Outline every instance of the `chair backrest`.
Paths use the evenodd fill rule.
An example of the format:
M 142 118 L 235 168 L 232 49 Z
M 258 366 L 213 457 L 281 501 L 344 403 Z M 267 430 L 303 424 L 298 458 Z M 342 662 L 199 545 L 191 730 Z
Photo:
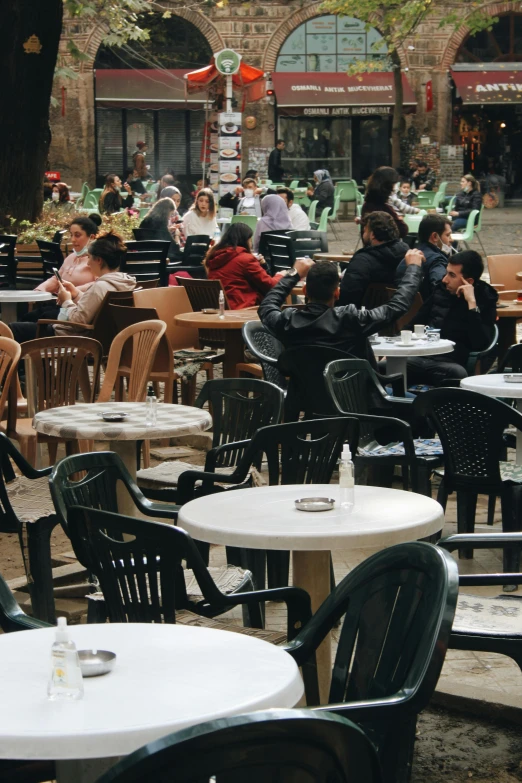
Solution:
M 13 401 L 15 405 L 18 397 L 19 383 L 18 381 L 17 370 L 21 354 L 21 346 L 14 339 L 0 335 L 0 420 L 2 420 L 8 400 Z
M 165 241 L 164 238 L 163 232 L 155 229 L 137 228 L 133 230 L 133 234 L 136 241 Z
M 375 373 L 368 361 L 355 358 L 346 358 L 329 361 L 324 370 L 324 376 L 327 391 L 335 407 L 336 412 L 346 414 L 354 413 L 367 414 L 374 412 L 384 398 L 386 394 Z
M 320 628 L 331 628 L 335 621 L 345 615 L 334 664 L 328 704 L 375 701 L 375 713 L 366 712 L 364 721 L 376 727 L 401 716 L 403 721 L 417 713 L 427 705 L 438 680 L 448 645 L 458 594 L 458 568 L 452 557 L 427 543 L 413 542 L 389 547 L 367 559 L 349 573 L 328 597 L 290 647 L 313 638 Z M 403 710 L 396 714 L 399 703 Z
M 134 292 L 134 298 L 135 306 L 141 308 L 154 308 L 157 313 L 157 318 L 165 322 L 167 327 L 166 334 L 174 351 L 198 346 L 199 337 L 198 329 L 191 327 L 184 327 L 176 325 L 174 319 L 178 315 L 193 311 L 185 286 L 173 286 L 151 289 L 153 290 L 138 290 Z
M 520 283 L 516 278 L 516 273 L 522 272 L 522 254 L 505 254 L 503 255 L 492 255 L 487 257 L 487 262 L 491 284 L 502 285 L 508 290 L 518 290 Z
M 166 260 L 170 245 L 169 241 L 148 240 L 150 241 L 126 241 L 127 250 L 123 264 L 121 266 L 121 271 L 129 274 L 135 277 L 138 283 L 142 280 L 150 280 L 159 278 L 163 286 L 167 284 Z
M 37 240 L 37 244 L 43 260 L 43 272 L 46 279 L 53 276 L 53 268 L 59 269 L 63 263 L 64 257 L 59 243 L 40 240 Z
M 305 417 L 309 418 L 315 415 L 335 415 L 337 411 L 326 388 L 323 372 L 328 363 L 337 359 L 353 358 L 340 349 L 314 345 L 307 345 L 285 350 L 278 359 L 278 367 L 281 373 L 290 378 L 289 388 L 285 404 L 285 420 L 293 420 L 298 416 L 299 412 L 304 411 Z
M 333 209 L 331 213 L 328 217 L 329 220 L 333 220 L 337 218 L 337 214 L 339 209 L 340 203 L 340 198 L 341 198 L 339 193 L 335 194 L 334 195 L 334 204 Z
M 12 381 L 14 388 L 8 394 L 9 403 L 15 405 L 19 410 L 21 406 L 26 406 L 26 401 L 23 395 L 18 375 L 16 371 L 12 380 L 9 384 L 9 388 Z M 7 338 L 14 341 L 14 336 L 9 326 L 2 321 L 0 321 L 0 337 Z M 11 398 L 11 393 L 16 395 L 16 399 Z M 3 410 L 0 419 L 1 420 L 4 414 Z
M 97 210 L 99 206 L 100 195 L 93 191 L 88 191 L 83 200 L 83 209 L 92 209 Z
M 261 236 L 259 251 L 270 262 L 273 275 L 278 271 L 292 267 L 295 261 L 295 252 L 292 240 L 286 233 L 264 232 Z
M 183 266 L 189 266 L 200 267 L 210 245 L 211 239 L 208 235 L 192 235 L 187 237 L 183 252 L 183 256 L 182 260 Z
M 231 220 L 231 224 L 238 223 L 244 223 L 248 225 L 254 233 L 256 228 L 258 219 L 256 215 L 244 215 L 238 214 L 232 216 Z
M 357 453 L 358 439 L 358 422 L 348 417 L 332 417 L 324 419 L 316 419 L 266 426 L 258 430 L 254 435 L 243 459 L 243 468 L 258 463 L 261 456 L 266 455 L 268 466 L 269 485 L 286 484 L 328 484 L 337 465 L 344 443 L 348 442 L 353 453 Z
M 499 363 L 497 370 L 498 373 L 507 372 L 519 373 L 522 372 L 522 343 L 518 343 L 509 347 L 507 352 L 504 357 Z
M 178 284 L 186 290 L 193 311 L 200 311 L 204 309 L 217 309 L 219 306 L 219 292 L 223 290 L 225 301 L 225 309 L 230 309 L 225 291 L 224 291 L 221 280 L 211 280 L 195 279 L 180 277 L 176 277 Z M 199 329 L 199 341 L 201 346 L 207 345 L 215 349 L 224 347 L 224 339 L 222 331 L 218 329 Z
M 118 334 L 130 326 L 152 320 L 161 320 L 155 308 L 122 306 L 113 303 L 110 308 Z M 159 343 L 151 369 L 150 373 L 167 373 L 173 379 L 174 367 L 173 351 L 166 331 Z M 127 340 L 124 345 L 120 359 L 118 374 L 128 378 L 131 371 L 134 346 L 133 341 Z
M 277 709 L 210 721 L 172 734 L 142 748 L 121 761 L 101 778 L 97 783 L 135 783 L 139 780 L 165 780 L 174 768 L 177 783 L 213 780 L 248 780 L 252 783 L 265 783 L 270 780 L 280 783 L 294 783 L 299 780 L 309 783 L 378 783 L 382 780 L 375 749 L 362 730 L 351 722 L 327 712 L 322 713 L 299 709 L 289 710 Z
M 321 231 L 326 232 L 328 227 L 328 221 L 330 218 L 331 207 L 326 207 L 322 210 L 318 226 L 318 230 Z
M 348 181 L 338 181 L 335 185 L 335 194 L 340 196 L 340 201 L 344 202 L 348 202 L 357 201 L 356 192 L 358 191 L 357 184 L 355 180 L 350 180 Z
M 500 491 L 501 481 L 499 465 L 504 449 L 503 432 L 511 424 L 522 431 L 522 414 L 500 401 L 479 393 L 458 388 L 441 388 L 430 390 L 417 396 L 413 404 L 413 414 L 416 419 L 429 420 L 435 428 L 443 446 L 445 473 L 444 480 L 449 493 L 455 489 L 466 489 L 486 494 Z
M 99 342 L 91 338 L 73 336 L 69 337 L 58 336 L 51 338 L 41 338 L 22 343 L 21 358 L 25 359 L 26 375 L 26 391 L 29 417 L 39 411 L 62 406 L 74 405 L 78 400 L 80 386 L 86 402 L 93 402 L 102 355 L 102 347 Z M 92 359 L 92 383 L 89 377 L 88 363 Z M 11 421 L 11 404 L 8 415 Z
M 228 378 L 206 381 L 194 405 L 201 408 L 208 402 L 213 422 L 212 432 L 213 438 L 212 447 L 251 439 L 255 432 L 262 427 L 279 423 L 282 419 L 284 396 L 283 391 L 278 387 L 266 381 L 252 378 Z M 222 454 L 216 467 L 226 467 L 237 464 L 243 455 L 244 448 Z
M 475 231 L 481 231 L 482 227 L 482 217 L 484 210 L 484 206 L 481 206 L 480 210 L 479 211 L 478 217 L 476 218 Z
M 480 210 L 472 210 L 469 215 L 467 219 L 467 223 L 465 231 L 465 235 L 471 238 L 473 237 L 473 234 L 476 220 L 480 213 Z
M 328 252 L 328 240 L 327 233 L 314 230 L 305 231 L 304 229 L 299 231 L 289 231 L 288 235 L 292 240 L 296 258 L 306 255 L 312 257 L 315 252 Z
M 287 383 L 286 378 L 279 370 L 277 364 L 278 359 L 285 349 L 282 343 L 274 337 L 270 333 L 261 322 L 252 321 L 244 324 L 242 328 L 243 338 L 248 349 L 256 358 L 261 365 L 264 379 L 286 391 Z
M 128 382 L 128 397 L 129 401 L 141 402 L 145 400 L 147 389 L 147 383 L 160 341 L 166 330 L 166 326 L 164 322 L 157 320 L 149 320 L 132 325 L 119 332 L 114 339 L 109 352 L 104 381 L 98 397 L 98 402 L 108 402 L 111 397 L 116 381 L 124 347 L 127 340 L 132 340 L 132 357 Z
M 14 285 L 16 278 L 16 271 L 15 250 L 18 237 L 15 235 L 6 235 L 0 234 L 0 283 L 10 285 Z
M 133 306 L 133 291 L 108 291 L 93 321 L 92 338 L 97 340 L 102 346 L 104 358 L 108 354 L 117 330 L 110 309 L 111 304 L 120 304 L 126 306 Z
M 309 221 L 311 222 L 315 222 L 316 218 L 316 211 L 318 203 L 319 203 L 318 200 L 313 200 L 310 205 L 309 208 L 308 213 Z
M 57 230 L 53 236 L 51 241 L 56 244 L 60 245 L 64 238 L 67 233 L 67 229 L 59 229 L 61 230 Z

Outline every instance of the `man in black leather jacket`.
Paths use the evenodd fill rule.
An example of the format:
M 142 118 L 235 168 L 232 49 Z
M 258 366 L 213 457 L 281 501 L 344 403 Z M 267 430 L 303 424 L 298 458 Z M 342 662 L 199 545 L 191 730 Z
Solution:
M 259 308 L 259 317 L 267 329 L 288 348 L 311 345 L 335 348 L 370 361 L 375 367 L 375 360 L 368 340 L 369 336 L 378 332 L 380 328 L 393 322 L 409 310 L 422 280 L 422 270 L 423 254 L 416 250 L 410 250 L 406 255 L 407 268 L 399 288 L 389 302 L 372 310 L 359 310 L 355 305 L 335 306 L 339 295 L 339 281 L 336 266 L 330 262 L 296 261 L 293 268 L 265 297 Z M 300 309 L 288 308 L 281 312 L 281 307 L 301 276 L 307 278 L 307 305 Z

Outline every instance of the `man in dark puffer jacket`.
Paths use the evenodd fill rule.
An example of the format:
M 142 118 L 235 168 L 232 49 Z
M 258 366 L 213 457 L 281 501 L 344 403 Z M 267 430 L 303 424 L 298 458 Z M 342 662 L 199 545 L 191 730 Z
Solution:
M 455 341 L 453 352 L 434 356 L 409 359 L 407 364 L 408 383 L 443 386 L 448 379 L 461 379 L 467 377 L 465 366 L 470 352 L 484 350 L 491 341 L 496 317 L 496 303 L 499 295 L 490 285 L 480 279 L 484 269 L 482 258 L 476 251 L 466 251 L 453 255 L 448 262 L 446 275 L 435 288 L 432 296 L 425 302 L 407 328 L 413 329 L 415 324 L 424 324 L 441 330 L 441 338 Z
M 385 283 L 393 287 L 396 271 L 399 264 L 404 259 L 409 248 L 399 237 L 397 226 L 391 216 L 384 212 L 374 211 L 363 218 L 363 237 L 364 247 L 355 253 L 342 279 L 340 291 L 339 305 L 354 304 L 357 308 L 361 307 L 368 285 L 375 283 Z

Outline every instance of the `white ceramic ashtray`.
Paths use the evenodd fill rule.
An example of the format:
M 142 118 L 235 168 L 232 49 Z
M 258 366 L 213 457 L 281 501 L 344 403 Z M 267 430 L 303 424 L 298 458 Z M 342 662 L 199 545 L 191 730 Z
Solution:
M 522 383 L 522 373 L 510 373 L 508 374 L 504 374 L 503 377 L 504 381 L 508 383 Z
M 297 510 L 312 512 L 318 512 L 332 510 L 335 505 L 335 500 L 330 498 L 322 497 L 308 497 L 295 500 L 295 506 Z
M 91 677 L 100 676 L 109 673 L 113 669 L 116 659 L 116 654 L 110 651 L 93 649 L 91 650 L 78 650 L 78 656 L 83 677 Z
M 128 412 L 118 411 L 110 411 L 109 410 L 101 412 L 101 415 L 104 420 L 108 422 L 119 422 L 124 421 L 129 414 Z

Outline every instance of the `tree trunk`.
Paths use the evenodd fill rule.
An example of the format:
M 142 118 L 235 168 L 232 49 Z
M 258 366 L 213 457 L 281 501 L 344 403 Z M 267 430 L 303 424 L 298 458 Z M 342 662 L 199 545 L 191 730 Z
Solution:
M 40 215 L 43 202 L 42 179 L 45 172 L 50 141 L 49 110 L 52 85 L 62 27 L 63 0 L 4 0 L 0 4 L 0 28 L 2 32 L 2 44 L 0 58 L 2 77 L 2 101 L 0 115 L 0 147 L 3 151 L 0 173 L 0 226 L 8 224 L 8 217 L 33 221 Z
M 401 63 L 398 53 L 395 50 L 391 52 L 391 58 L 393 66 L 393 71 L 395 94 L 395 100 L 392 124 L 392 166 L 397 169 L 401 163 L 401 150 L 400 146 L 401 138 L 401 132 L 403 113 L 403 89 Z

